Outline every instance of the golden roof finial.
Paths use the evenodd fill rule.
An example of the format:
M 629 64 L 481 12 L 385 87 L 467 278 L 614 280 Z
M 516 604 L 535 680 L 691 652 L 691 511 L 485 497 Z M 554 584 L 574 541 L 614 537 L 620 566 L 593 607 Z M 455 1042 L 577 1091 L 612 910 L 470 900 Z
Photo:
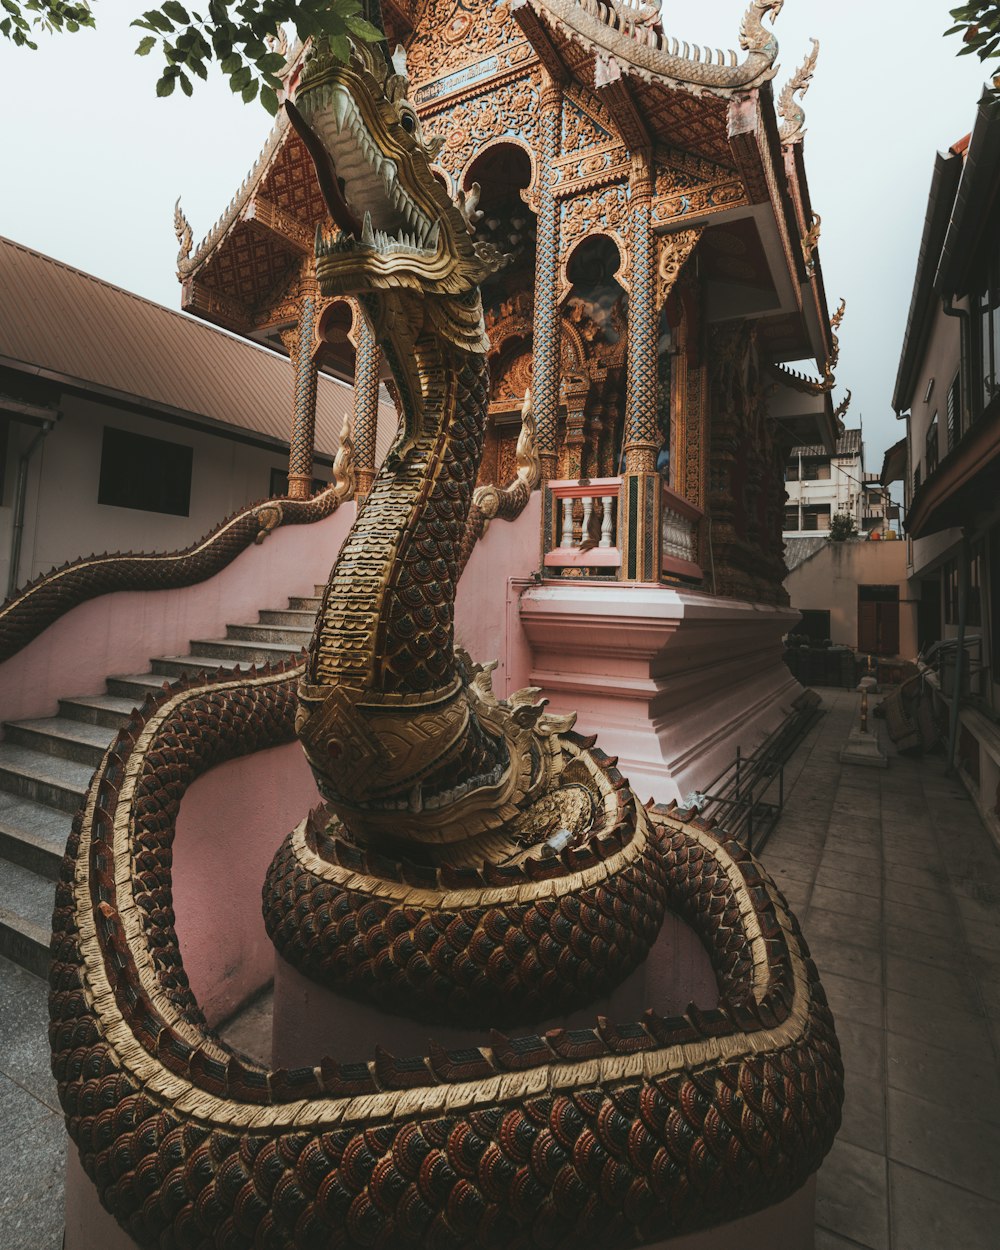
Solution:
M 180 247 L 177 257 L 177 278 L 182 281 L 185 262 L 189 260 L 193 244 L 193 234 L 192 229 L 180 205 L 180 196 L 175 203 L 174 216 L 174 232 Z
M 777 110 L 783 121 L 779 134 L 782 147 L 802 141 L 805 131 L 805 113 L 801 102 L 811 83 L 817 62 L 820 45 L 818 39 L 812 38 L 813 48 L 797 71 L 785 86 L 780 95 Z
M 814 212 L 812 217 L 812 221 L 802 242 L 802 251 L 807 273 L 811 278 L 815 271 L 815 263 L 814 254 L 818 245 L 821 232 L 822 219 L 819 214 Z

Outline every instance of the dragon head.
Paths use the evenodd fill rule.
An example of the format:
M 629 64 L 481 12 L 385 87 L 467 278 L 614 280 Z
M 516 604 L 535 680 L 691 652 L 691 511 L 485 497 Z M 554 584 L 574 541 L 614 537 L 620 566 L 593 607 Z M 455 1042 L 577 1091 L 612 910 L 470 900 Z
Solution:
M 410 292 L 419 297 L 472 297 L 479 284 L 497 267 L 496 250 L 473 240 L 476 191 L 454 203 L 431 166 L 441 142 L 424 138 L 418 115 L 406 96 L 409 88 L 403 51 L 399 48 L 390 61 L 383 45 L 352 43 L 350 59 L 345 64 L 319 45 L 306 63 L 294 103 L 287 106 L 291 119 L 311 154 L 326 203 L 338 230 L 329 236 L 317 230 L 316 275 L 324 295 L 372 295 L 376 304 L 390 292 Z

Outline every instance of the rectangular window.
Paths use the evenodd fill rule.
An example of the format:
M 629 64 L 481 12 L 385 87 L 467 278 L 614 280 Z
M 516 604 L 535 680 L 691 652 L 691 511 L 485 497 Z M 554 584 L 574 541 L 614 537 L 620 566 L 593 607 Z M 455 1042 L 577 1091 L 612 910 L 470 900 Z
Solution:
M 831 632 L 831 612 L 827 610 L 801 610 L 801 622 L 791 631 L 800 636 L 806 636 L 814 643 L 821 644 L 830 640 Z
M 9 451 L 10 432 L 12 423 L 6 414 L 0 413 L 0 507 L 5 503 L 5 485 Z
M 802 509 L 803 531 L 825 531 L 830 528 L 830 505 L 810 505 Z
M 938 462 L 938 439 L 939 431 L 938 414 L 936 411 L 927 432 L 925 444 L 926 466 L 928 477 L 936 469 Z
M 959 372 L 950 385 L 947 396 L 947 449 L 950 453 L 961 436 L 961 372 Z
M 977 306 L 979 315 L 978 374 L 982 383 L 979 399 L 980 407 L 987 407 L 1000 392 L 1000 248 L 994 252 L 989 262 L 985 288 L 977 298 L 972 300 L 974 319 Z
M 952 625 L 957 624 L 958 616 L 958 590 L 959 578 L 957 562 L 952 559 L 942 568 L 942 585 L 944 600 L 944 619 L 946 624 Z
M 799 516 L 797 507 L 786 507 L 784 517 L 784 529 L 787 531 L 793 531 L 798 530 Z
M 967 625 L 971 627 L 982 627 L 982 571 L 983 557 L 981 543 L 974 551 L 970 560 L 969 575 L 969 583 L 967 607 Z
M 98 499 L 99 504 L 179 516 L 189 516 L 193 458 L 192 447 L 109 427 L 104 427 Z
M 806 481 L 829 480 L 831 476 L 831 468 L 829 459 L 809 458 L 802 461 L 802 478 Z
M 799 468 L 797 460 L 796 462 L 787 466 L 785 472 L 785 482 L 795 482 L 799 481 Z

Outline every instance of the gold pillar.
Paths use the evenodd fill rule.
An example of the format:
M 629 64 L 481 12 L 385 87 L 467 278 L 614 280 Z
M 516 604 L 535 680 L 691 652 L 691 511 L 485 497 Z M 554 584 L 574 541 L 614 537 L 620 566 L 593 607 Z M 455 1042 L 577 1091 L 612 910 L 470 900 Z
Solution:
M 355 497 L 359 506 L 370 490 L 375 476 L 375 456 L 378 403 L 380 348 L 366 318 L 360 314 L 357 318 L 355 386 L 353 429 L 356 483 Z
M 557 285 L 559 250 L 559 230 L 558 207 L 554 192 L 555 164 L 559 151 L 562 108 L 562 91 L 560 85 L 544 73 L 540 105 L 540 141 L 538 153 L 537 227 L 533 335 L 532 399 L 536 426 L 536 444 L 540 461 L 542 486 L 557 473 L 557 441 L 560 369 L 560 330 L 557 303 Z
M 290 351 L 293 368 L 293 407 L 288 476 L 288 498 L 308 499 L 312 492 L 318 371 L 313 352 L 315 309 L 315 295 L 310 291 L 303 296 L 297 327 L 282 339 Z
M 657 319 L 655 251 L 651 217 L 653 182 L 650 151 L 633 152 L 630 182 L 630 284 L 628 304 L 628 347 L 625 416 L 625 470 L 620 502 L 623 581 L 659 582 L 661 545 L 660 522 L 661 513 L 660 480 L 655 468 L 660 435 L 657 426 Z

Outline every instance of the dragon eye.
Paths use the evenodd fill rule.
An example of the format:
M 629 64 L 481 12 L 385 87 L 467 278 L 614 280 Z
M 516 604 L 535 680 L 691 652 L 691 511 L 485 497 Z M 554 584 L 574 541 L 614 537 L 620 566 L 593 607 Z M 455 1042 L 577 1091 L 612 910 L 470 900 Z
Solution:
M 411 113 L 403 113 L 401 116 L 401 123 L 404 129 L 410 134 L 414 133 L 416 126 L 416 119 Z

